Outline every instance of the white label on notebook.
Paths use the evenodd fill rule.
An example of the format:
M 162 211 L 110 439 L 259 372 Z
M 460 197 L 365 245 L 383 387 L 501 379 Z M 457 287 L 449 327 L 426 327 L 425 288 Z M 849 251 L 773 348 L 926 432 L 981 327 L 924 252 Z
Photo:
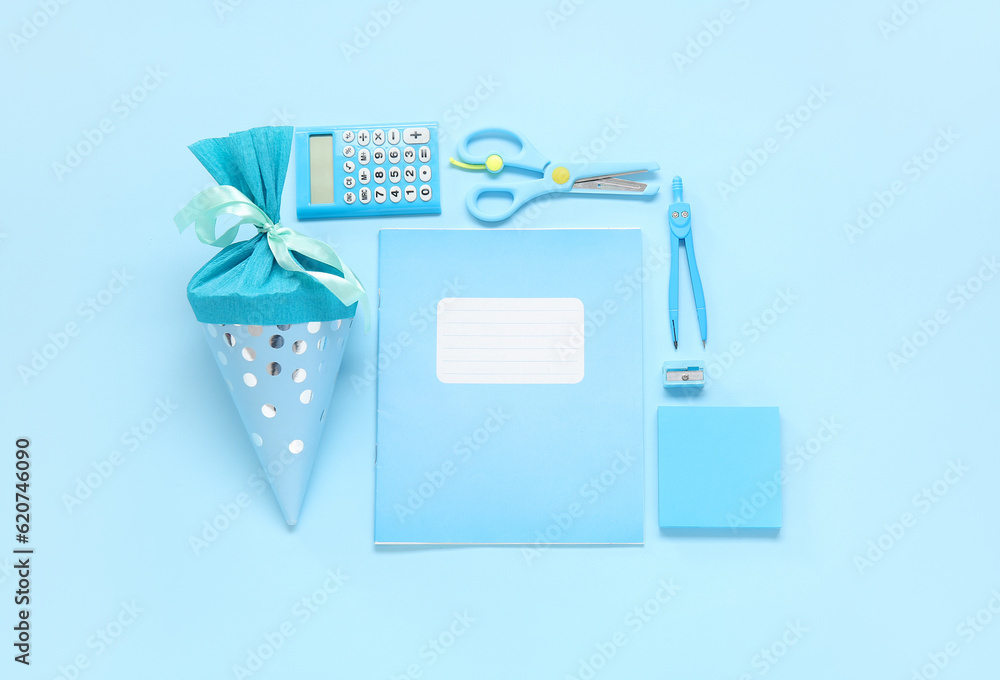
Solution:
M 437 305 L 437 349 L 436 370 L 438 379 L 445 383 L 486 384 L 576 384 L 584 377 L 584 305 L 578 298 L 442 298 Z

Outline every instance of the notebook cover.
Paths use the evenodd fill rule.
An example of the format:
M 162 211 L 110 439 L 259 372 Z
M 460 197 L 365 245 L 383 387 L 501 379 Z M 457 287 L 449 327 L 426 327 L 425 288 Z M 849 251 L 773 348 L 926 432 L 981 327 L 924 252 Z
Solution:
M 375 542 L 380 543 L 484 543 L 489 544 L 642 543 L 643 529 L 641 231 L 633 229 L 546 230 L 436 230 L 390 229 L 379 232 L 379 278 Z

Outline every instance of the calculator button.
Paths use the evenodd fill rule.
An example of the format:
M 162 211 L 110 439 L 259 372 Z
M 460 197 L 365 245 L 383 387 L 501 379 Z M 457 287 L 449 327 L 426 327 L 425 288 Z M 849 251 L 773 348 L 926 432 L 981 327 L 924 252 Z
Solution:
M 432 174 L 431 169 L 429 165 L 424 165 L 420 167 L 419 173 L 421 181 L 426 182 L 430 181 Z
M 368 149 L 363 148 L 358 150 L 357 159 L 358 157 L 358 162 L 362 165 L 368 164 L 370 157 L 370 153 Z
M 356 199 L 355 195 L 352 191 L 345 192 L 344 199 L 345 203 L 350 205 L 354 203 Z
M 420 197 L 422 201 L 430 201 L 432 197 L 432 191 L 430 185 L 422 185 L 419 191 Z
M 360 146 L 367 146 L 370 140 L 370 136 L 368 130 L 360 130 L 357 134 L 357 141 Z
M 389 129 L 387 135 L 388 143 L 394 145 L 400 143 L 400 132 L 396 129 Z
M 345 130 L 342 134 L 342 138 L 343 142 L 348 143 L 348 144 L 354 141 L 355 136 L 353 131 L 349 130 Z
M 376 183 L 380 184 L 384 183 L 386 175 L 384 168 L 378 167 L 373 170 L 373 178 Z
M 354 162 L 348 160 L 343 163 L 343 169 L 345 173 L 352 173 L 355 168 Z
M 345 188 L 352 189 L 355 185 L 355 178 L 351 175 L 347 175 L 343 181 Z
M 385 150 L 381 148 L 375 148 L 372 153 L 372 157 L 373 161 L 377 164 L 382 164 L 385 159 Z
M 355 151 L 354 146 L 348 145 L 343 148 L 342 154 L 346 158 L 350 158 L 354 156 Z
M 406 163 L 411 163 L 415 160 L 416 154 L 415 150 L 412 147 L 406 146 L 403 151 L 403 158 Z
M 388 192 L 390 200 L 394 203 L 398 203 L 402 196 L 402 190 L 397 186 L 393 186 L 389 188 Z
M 394 147 L 390 147 L 388 150 L 387 155 L 388 160 L 392 163 L 398 163 L 400 159 L 400 152 L 398 148 Z
M 418 157 L 422 163 L 426 163 L 430 160 L 431 154 L 430 148 L 427 146 L 421 146 L 418 152 Z
M 370 172 L 368 168 L 363 167 L 359 170 L 358 177 L 358 181 L 363 185 L 368 184 L 370 180 Z
M 380 146 L 385 143 L 385 135 L 384 131 L 380 129 L 377 129 L 372 132 L 372 141 L 375 145 Z
M 408 202 L 412 202 L 416 199 L 417 195 L 417 191 L 415 187 L 411 185 L 405 187 L 404 193 L 405 197 Z
M 393 183 L 398 183 L 400 179 L 401 175 L 399 168 L 394 166 L 390 168 L 388 172 L 388 176 L 389 180 Z
M 409 183 L 415 182 L 416 177 L 416 169 L 412 166 L 407 166 L 404 170 L 404 179 Z
M 420 127 L 416 128 L 405 128 L 403 134 L 404 142 L 411 144 L 427 144 L 430 140 L 430 134 L 428 129 L 424 127 Z
M 371 193 L 370 189 L 366 187 L 362 187 L 359 192 L 359 199 L 362 204 L 368 204 L 371 199 Z
M 374 188 L 373 195 L 376 202 L 380 204 L 385 202 L 387 194 L 384 187 L 379 186 Z

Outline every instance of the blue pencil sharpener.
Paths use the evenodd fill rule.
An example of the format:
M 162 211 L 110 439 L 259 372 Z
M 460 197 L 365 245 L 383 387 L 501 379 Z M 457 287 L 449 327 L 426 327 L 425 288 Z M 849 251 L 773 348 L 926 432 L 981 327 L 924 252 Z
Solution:
M 704 364 L 696 361 L 669 361 L 662 364 L 663 384 L 666 389 L 691 388 L 700 389 L 704 387 L 705 379 Z

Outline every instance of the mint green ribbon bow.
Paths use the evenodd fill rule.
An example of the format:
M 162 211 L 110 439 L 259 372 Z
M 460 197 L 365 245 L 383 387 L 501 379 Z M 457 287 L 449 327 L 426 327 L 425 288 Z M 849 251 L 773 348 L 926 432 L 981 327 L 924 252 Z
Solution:
M 328 244 L 300 234 L 271 220 L 259 207 L 233 186 L 219 185 L 202 191 L 174 216 L 174 221 L 181 233 L 193 223 L 198 239 L 207 245 L 223 248 L 233 243 L 241 226 L 245 224 L 253 224 L 260 233 L 266 234 L 268 243 L 276 261 L 283 269 L 309 275 L 328 289 L 347 307 L 358 301 L 364 315 L 366 332 L 370 326 L 370 310 L 368 296 L 359 280 Z M 342 272 L 342 276 L 304 269 L 292 255 L 293 251 L 328 265 Z M 220 236 L 216 236 L 217 218 L 225 214 L 237 216 L 240 220 Z

